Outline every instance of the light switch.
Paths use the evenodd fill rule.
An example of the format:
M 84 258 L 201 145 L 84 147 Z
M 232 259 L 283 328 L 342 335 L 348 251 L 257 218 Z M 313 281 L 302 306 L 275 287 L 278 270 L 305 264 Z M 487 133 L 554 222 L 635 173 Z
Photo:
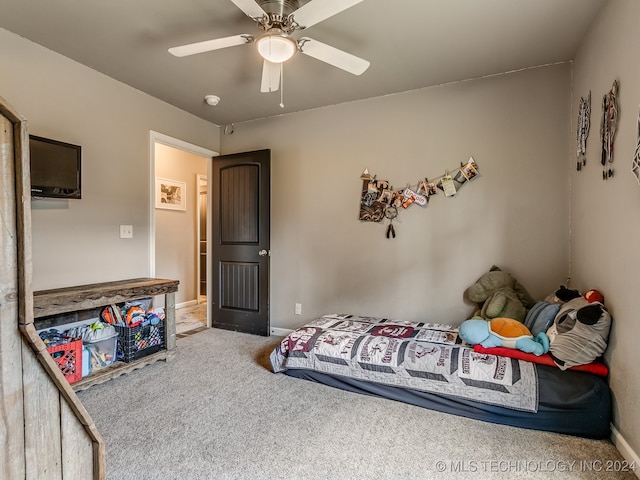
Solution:
M 133 238 L 133 226 L 131 225 L 120 225 L 120 238 Z

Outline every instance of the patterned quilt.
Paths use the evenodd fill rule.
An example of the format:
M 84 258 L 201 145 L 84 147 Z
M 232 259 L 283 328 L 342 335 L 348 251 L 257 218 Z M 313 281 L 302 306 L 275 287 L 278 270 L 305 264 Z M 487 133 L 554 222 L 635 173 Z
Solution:
M 330 314 L 315 320 L 292 332 L 275 348 L 270 357 L 273 371 L 277 373 L 290 369 L 308 369 L 336 376 L 344 376 L 356 379 L 480 402 L 523 411 L 536 412 L 538 407 L 538 393 L 537 374 L 533 363 L 510 358 L 475 352 L 459 339 L 456 326 L 442 324 L 424 323 L 340 314 Z

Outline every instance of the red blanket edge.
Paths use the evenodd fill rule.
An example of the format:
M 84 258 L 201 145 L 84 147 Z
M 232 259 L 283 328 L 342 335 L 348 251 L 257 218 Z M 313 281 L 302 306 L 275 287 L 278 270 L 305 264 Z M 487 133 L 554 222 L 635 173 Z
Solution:
M 527 353 L 519 350 L 502 347 L 496 347 L 486 348 L 479 344 L 475 344 L 473 348 L 475 352 L 496 355 L 518 359 L 549 366 L 557 367 L 551 356 L 548 353 L 538 356 L 531 353 Z M 592 363 L 570 367 L 569 370 L 589 372 L 601 376 L 608 376 L 608 367 L 604 364 L 600 362 L 592 362 Z

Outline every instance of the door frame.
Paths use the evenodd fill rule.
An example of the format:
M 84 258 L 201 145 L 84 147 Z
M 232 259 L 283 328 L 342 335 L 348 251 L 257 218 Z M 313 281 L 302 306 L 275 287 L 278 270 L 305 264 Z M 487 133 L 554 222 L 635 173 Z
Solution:
M 205 273 L 206 289 L 207 299 L 209 292 L 209 281 L 211 269 L 208 264 L 209 244 L 209 236 L 208 232 L 210 224 L 209 201 L 209 172 L 205 175 L 197 174 L 197 178 L 196 182 L 197 188 L 197 203 L 196 214 L 198 218 L 196 237 L 196 241 L 198 258 L 197 267 L 197 289 L 198 294 L 197 303 L 201 304 L 200 285 L 203 274 L 200 267 L 201 263 L 199 258 L 200 254 L 200 239 L 201 233 L 200 221 L 199 221 L 201 214 L 200 190 L 204 183 L 206 183 L 207 201 L 206 209 L 205 232 L 207 233 L 206 246 L 206 252 L 207 260 L 205 263 L 205 270 L 209 273 Z M 209 171 L 209 165 L 207 169 Z
M 155 278 L 155 261 L 156 257 L 155 246 L 156 234 L 155 215 L 155 145 L 158 143 L 187 152 L 207 158 L 207 178 L 211 179 L 213 164 L 213 157 L 221 155 L 217 152 L 152 130 L 150 130 L 149 143 L 150 174 L 149 193 L 149 254 L 148 265 L 149 277 Z M 209 180 L 207 188 L 207 224 L 211 226 L 211 183 Z M 207 287 L 207 297 L 211 296 L 211 268 L 208 264 L 206 273 Z M 211 327 L 211 309 L 207 301 L 207 327 Z M 212 246 L 211 245 L 211 239 L 207 237 L 207 257 L 210 258 Z

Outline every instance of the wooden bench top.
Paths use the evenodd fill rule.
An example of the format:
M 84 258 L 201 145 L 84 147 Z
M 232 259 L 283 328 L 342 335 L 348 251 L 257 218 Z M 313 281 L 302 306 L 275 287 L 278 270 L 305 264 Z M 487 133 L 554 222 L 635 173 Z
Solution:
M 100 283 L 37 291 L 33 292 L 34 318 L 38 318 L 53 315 L 98 307 L 140 298 L 151 297 L 176 292 L 178 288 L 179 281 L 175 280 L 152 278 L 138 278 L 125 280 Z

